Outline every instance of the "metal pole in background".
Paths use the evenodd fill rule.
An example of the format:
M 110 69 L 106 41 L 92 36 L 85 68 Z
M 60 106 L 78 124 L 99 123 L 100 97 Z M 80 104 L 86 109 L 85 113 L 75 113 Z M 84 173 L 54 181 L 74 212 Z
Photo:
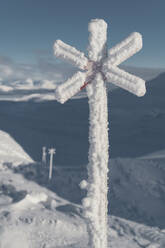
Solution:
M 52 148 L 50 150 L 49 148 L 50 160 L 49 173 L 49 180 L 51 180 L 52 176 L 53 162 L 53 156 L 56 152 L 56 149 Z

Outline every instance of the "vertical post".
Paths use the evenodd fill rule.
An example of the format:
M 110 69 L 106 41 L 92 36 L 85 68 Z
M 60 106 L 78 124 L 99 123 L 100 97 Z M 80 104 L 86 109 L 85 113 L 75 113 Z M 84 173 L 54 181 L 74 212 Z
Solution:
M 46 151 L 46 147 L 44 147 L 46 146 L 42 147 L 42 164 L 45 165 L 46 165 L 46 155 L 47 155 Z
M 97 72 L 96 76 L 92 83 L 87 85 L 87 92 L 89 100 L 89 120 L 90 124 L 89 131 L 89 157 L 88 172 L 87 193 L 87 197 L 83 199 L 84 215 L 87 220 L 87 227 L 89 234 L 89 248 L 107 248 L 107 184 L 108 162 L 108 123 L 107 104 L 107 100 L 106 87 L 104 81 L 100 72 Z M 88 49 L 89 59 L 98 63 L 101 63 L 106 56 L 106 36 L 107 24 L 102 20 L 96 20 L 91 21 L 89 25 L 90 36 L 89 37 L 89 47 Z
M 50 160 L 49 173 L 49 180 L 51 180 L 52 176 L 53 162 L 53 155 L 54 155 L 56 150 L 52 148 L 50 150 L 49 148 Z
M 89 248 L 107 248 L 107 218 L 108 202 L 107 195 L 108 187 L 107 183 L 108 177 L 108 150 L 109 146 L 108 135 L 108 116 L 107 99 L 105 81 L 113 82 L 116 85 L 133 93 L 138 96 L 143 96 L 145 93 L 145 84 L 144 80 L 125 72 L 116 66 L 141 49 L 142 45 L 142 38 L 140 34 L 134 33 L 109 51 L 109 57 L 107 54 L 107 47 L 106 43 L 107 39 L 107 25 L 104 20 L 99 19 L 95 19 L 90 22 L 88 27 L 89 33 L 88 60 L 83 56 L 85 55 L 74 48 L 58 40 L 55 43 L 54 47 L 56 56 L 69 60 L 72 63 L 82 69 L 87 70 L 87 72 L 78 72 L 56 89 L 56 99 L 62 103 L 66 101 L 79 91 L 86 87 L 89 100 L 89 119 L 90 123 L 89 132 L 89 152 L 88 181 L 83 180 L 80 184 L 81 189 L 87 189 L 87 196 L 82 201 L 84 209 L 84 217 L 86 217 L 88 233 L 89 233 Z

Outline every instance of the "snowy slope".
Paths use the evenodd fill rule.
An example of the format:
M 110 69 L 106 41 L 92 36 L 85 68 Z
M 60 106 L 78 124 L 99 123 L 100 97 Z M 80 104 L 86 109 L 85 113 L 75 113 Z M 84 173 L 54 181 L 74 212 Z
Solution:
M 8 134 L 2 131 L 0 131 L 0 164 L 7 163 L 12 163 L 13 165 L 26 164 L 33 162 L 33 160 L 29 157 L 18 143 Z
M 37 175 L 37 168 L 41 166 L 40 164 L 33 164 L 33 177 L 26 179 L 21 175 L 22 171 L 21 167 L 17 167 L 14 171 L 11 169 L 1 168 L 0 175 L 0 248 L 36 248 L 40 247 L 51 248 L 88 248 L 88 235 L 86 229 L 86 225 L 82 216 L 82 210 L 81 206 L 72 203 L 58 196 L 52 189 L 50 191 L 51 183 L 41 186 L 39 182 L 41 175 Z M 108 232 L 109 248 L 139 248 L 144 247 L 153 248 L 163 248 L 165 244 L 165 233 L 161 229 L 130 221 L 119 217 L 111 216 L 108 221 L 109 225 Z
M 165 160 L 151 159 L 127 159 L 119 158 L 110 160 L 109 167 L 109 191 L 108 195 L 109 201 L 109 213 L 119 217 L 152 226 L 156 226 L 165 229 L 164 201 L 165 191 L 165 186 L 164 182 L 165 178 L 165 171 L 164 166 Z M 62 167 L 56 165 L 53 171 L 53 177 L 50 188 L 63 198 L 73 203 L 80 204 L 82 199 L 86 195 L 86 191 L 80 189 L 79 185 L 82 180 L 87 178 L 87 170 L 83 167 Z M 42 185 L 46 185 L 47 183 L 48 174 L 43 167 L 42 172 L 38 173 L 38 177 L 33 177 Z M 29 174 L 34 174 L 32 169 L 25 167 L 22 171 L 23 175 L 28 179 L 30 178 Z
M 0 244 L 0 248 L 20 248 L 18 247 L 26 248 L 50 247 L 54 248 L 59 247 L 67 247 L 71 244 L 81 241 L 84 236 L 85 225 L 83 220 L 79 216 L 73 217 L 56 210 L 54 208 L 70 204 L 45 187 L 41 187 L 36 183 L 25 179 L 19 174 L 15 174 L 10 170 L 5 170 L 0 171 Z

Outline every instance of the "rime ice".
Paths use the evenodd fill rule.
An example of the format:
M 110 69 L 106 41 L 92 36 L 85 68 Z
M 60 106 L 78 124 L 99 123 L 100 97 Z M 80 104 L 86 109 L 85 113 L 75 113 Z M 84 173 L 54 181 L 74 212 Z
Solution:
M 84 72 L 77 72 L 63 84 L 57 87 L 55 94 L 57 100 L 63 103 L 69 99 L 80 90 L 86 87 L 89 101 L 89 120 L 90 124 L 89 131 L 89 141 L 90 145 L 89 152 L 88 179 L 87 181 L 83 180 L 80 184 L 81 189 L 87 189 L 87 196 L 82 201 L 84 212 L 84 216 L 87 222 L 87 228 L 89 235 L 89 247 L 94 248 L 108 248 L 107 241 L 107 193 L 108 189 L 107 184 L 108 162 L 108 122 L 107 97 L 105 81 L 111 82 L 120 87 L 138 96 L 142 96 L 146 93 L 145 82 L 140 78 L 130 74 L 118 68 L 117 66 L 142 48 L 142 36 L 138 33 L 133 33 L 126 39 L 108 51 L 107 50 L 107 25 L 104 20 L 94 19 L 89 24 L 88 29 L 89 33 L 88 60 L 83 53 L 68 45 L 59 40 L 55 42 L 54 48 L 54 52 L 57 57 L 67 60 L 79 68 L 84 70 Z

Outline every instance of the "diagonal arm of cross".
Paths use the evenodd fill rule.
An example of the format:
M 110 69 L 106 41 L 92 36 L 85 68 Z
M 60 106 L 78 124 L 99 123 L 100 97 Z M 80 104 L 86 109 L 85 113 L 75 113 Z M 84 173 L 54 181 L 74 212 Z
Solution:
M 81 90 L 85 88 L 88 84 L 92 82 L 98 72 L 100 72 L 104 81 L 110 82 L 138 96 L 143 96 L 146 91 L 145 84 L 144 80 L 125 71 L 118 68 L 117 66 L 136 53 L 142 48 L 142 38 L 140 34 L 134 31 L 131 35 L 108 51 L 108 54 L 104 60 L 98 63 L 94 61 L 89 60 L 83 53 L 77 50 L 73 47 L 64 43 L 60 40 L 57 40 L 54 45 L 54 52 L 55 56 L 60 58 L 66 60 L 83 71 L 79 71 L 70 78 L 65 82 L 57 87 L 55 93 L 57 101 L 63 103 L 69 99 Z

